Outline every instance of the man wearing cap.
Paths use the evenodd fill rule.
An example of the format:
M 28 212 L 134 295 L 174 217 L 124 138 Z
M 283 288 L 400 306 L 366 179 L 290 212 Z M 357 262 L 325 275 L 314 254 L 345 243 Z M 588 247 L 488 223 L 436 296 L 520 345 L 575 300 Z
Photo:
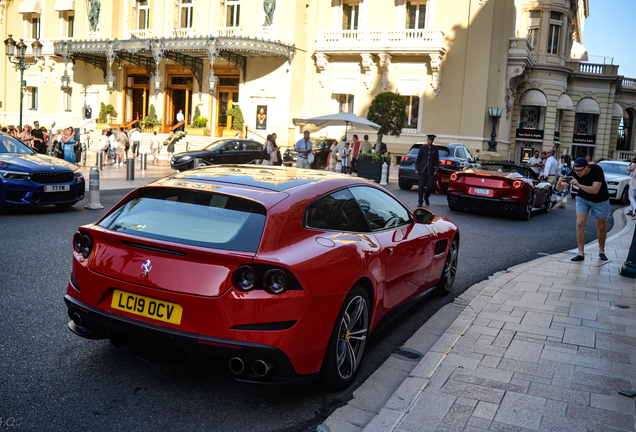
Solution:
M 309 169 L 310 167 L 309 163 L 307 159 L 308 155 L 312 152 L 312 144 L 310 140 L 310 131 L 306 130 L 303 137 L 296 142 L 294 149 L 297 153 L 297 159 L 296 168 L 302 168 Z
M 579 190 L 576 199 L 576 211 L 577 215 L 576 234 L 578 250 L 578 255 L 571 259 L 576 262 L 584 260 L 585 228 L 589 211 L 596 218 L 597 234 L 599 249 L 599 259 L 604 261 L 608 259 L 604 253 L 607 231 L 606 220 L 611 214 L 609 195 L 602 168 L 596 165 L 589 165 L 585 158 L 577 158 L 574 163 L 570 179 L 566 176 L 560 176 L 555 189 L 560 192 L 570 185 L 578 186 Z
M 423 193 L 426 206 L 430 205 L 429 198 L 432 189 L 434 191 L 434 181 L 435 173 L 439 171 L 439 153 L 437 147 L 432 145 L 436 136 L 431 134 L 427 136 L 427 144 L 423 146 L 419 149 L 415 165 L 415 174 L 419 176 L 418 191 L 418 207 L 422 207 L 422 199 Z

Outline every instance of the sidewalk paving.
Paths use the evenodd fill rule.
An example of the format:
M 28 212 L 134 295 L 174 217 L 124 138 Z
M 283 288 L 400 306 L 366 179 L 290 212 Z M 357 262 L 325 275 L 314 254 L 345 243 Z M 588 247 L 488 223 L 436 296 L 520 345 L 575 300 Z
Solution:
M 619 395 L 617 390 L 636 388 L 636 308 L 634 280 L 618 274 L 627 257 L 634 230 L 634 221 L 630 218 L 622 228 L 618 227 L 607 240 L 605 252 L 610 261 L 598 261 L 598 245 L 596 241 L 586 245 L 586 260 L 578 263 L 570 262 L 576 250 L 539 258 L 506 270 L 471 288 L 432 317 L 403 347 L 425 355 L 415 362 L 394 354 L 354 393 L 354 398 L 331 415 L 317 430 L 323 432 L 502 431 L 635 431 L 634 398 Z M 614 213 L 615 221 L 624 220 L 624 208 Z

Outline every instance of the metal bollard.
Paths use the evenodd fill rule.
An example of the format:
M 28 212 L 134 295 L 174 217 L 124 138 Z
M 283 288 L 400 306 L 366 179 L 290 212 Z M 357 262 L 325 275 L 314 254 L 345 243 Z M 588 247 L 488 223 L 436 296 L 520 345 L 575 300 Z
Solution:
M 384 186 L 388 185 L 388 165 L 385 161 L 382 166 L 381 179 L 381 180 L 379 184 Z
M 135 158 L 128 158 L 126 162 L 127 171 L 126 180 L 134 180 Z
M 187 140 L 185 144 L 186 144 L 186 152 L 189 151 L 189 143 Z
M 100 175 L 99 171 L 97 167 L 91 167 L 89 175 L 89 204 L 84 207 L 87 209 L 101 209 L 105 208 L 100 204 Z
M 141 153 L 140 167 L 141 171 L 146 170 L 147 164 L 147 158 L 148 154 L 147 153 L 143 153 L 142 155 Z
M 95 165 L 101 170 L 103 167 L 103 152 L 100 151 L 96 153 L 96 163 Z
M 335 168 L 335 172 L 338 173 L 342 173 L 342 163 L 341 161 L 337 161 Z

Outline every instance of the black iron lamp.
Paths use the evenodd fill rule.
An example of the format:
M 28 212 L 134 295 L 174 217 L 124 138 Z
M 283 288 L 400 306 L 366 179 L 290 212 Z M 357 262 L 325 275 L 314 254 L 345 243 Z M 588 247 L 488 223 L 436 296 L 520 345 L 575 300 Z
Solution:
M 488 152 L 496 152 L 497 143 L 495 139 L 497 135 L 496 132 L 496 127 L 498 119 L 500 118 L 503 112 L 502 108 L 489 107 L 488 110 L 489 115 L 491 118 L 493 123 L 493 127 L 491 135 L 491 139 L 488 144 Z
M 41 57 L 43 45 L 37 39 L 31 44 L 34 61 L 31 63 L 26 62 L 25 59 L 27 46 L 21 38 L 17 44 L 10 34 L 8 38 L 4 41 L 5 47 L 5 52 L 10 62 L 20 70 L 20 119 L 19 124 L 21 129 L 23 124 L 23 98 L 26 85 L 24 78 L 24 71 L 37 63 Z
M 212 69 L 210 73 L 207 78 L 208 87 L 208 91 L 210 95 L 213 95 L 215 91 L 218 82 L 218 78 L 214 74 Z

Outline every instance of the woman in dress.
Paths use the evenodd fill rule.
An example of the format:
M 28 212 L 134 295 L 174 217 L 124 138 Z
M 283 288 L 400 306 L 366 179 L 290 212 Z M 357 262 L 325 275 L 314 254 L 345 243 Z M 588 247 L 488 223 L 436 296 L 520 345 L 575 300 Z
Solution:
M 33 148 L 32 142 L 33 138 L 31 135 L 31 128 L 29 125 L 25 125 L 24 128 L 21 133 L 20 133 L 18 138 L 25 144 L 29 147 Z
M 629 186 L 628 195 L 630 203 L 630 209 L 627 214 L 629 216 L 636 216 L 636 177 L 634 173 L 636 169 L 636 157 L 631 158 L 631 162 L 625 170 L 630 173 L 631 177 L 629 182 Z
M 265 151 L 269 154 L 270 158 L 269 160 L 265 159 L 262 160 L 261 164 L 264 165 L 273 165 L 272 156 L 273 147 L 272 144 L 272 134 L 268 134 L 264 146 Z
M 122 126 L 116 133 L 115 139 L 116 145 L 116 159 L 119 166 L 123 165 L 125 158 L 126 144 L 127 140 L 127 136 Z
M 64 130 L 64 134 L 61 138 L 61 143 L 63 147 L 64 153 L 64 160 L 71 163 L 76 164 L 75 157 L 75 153 L 73 127 L 69 127 Z
M 556 190 L 556 182 L 553 189 L 553 193 L 557 200 L 557 207 L 562 209 L 566 208 L 567 199 L 570 193 L 570 186 L 560 192 Z M 560 176 L 568 176 L 572 170 L 571 163 L 571 155 L 564 155 L 562 158 L 563 162 L 560 168 Z
M 174 152 L 176 139 L 173 131 L 170 131 L 169 136 L 169 143 L 167 147 L 168 157 L 168 164 L 169 164 L 172 158 Z

